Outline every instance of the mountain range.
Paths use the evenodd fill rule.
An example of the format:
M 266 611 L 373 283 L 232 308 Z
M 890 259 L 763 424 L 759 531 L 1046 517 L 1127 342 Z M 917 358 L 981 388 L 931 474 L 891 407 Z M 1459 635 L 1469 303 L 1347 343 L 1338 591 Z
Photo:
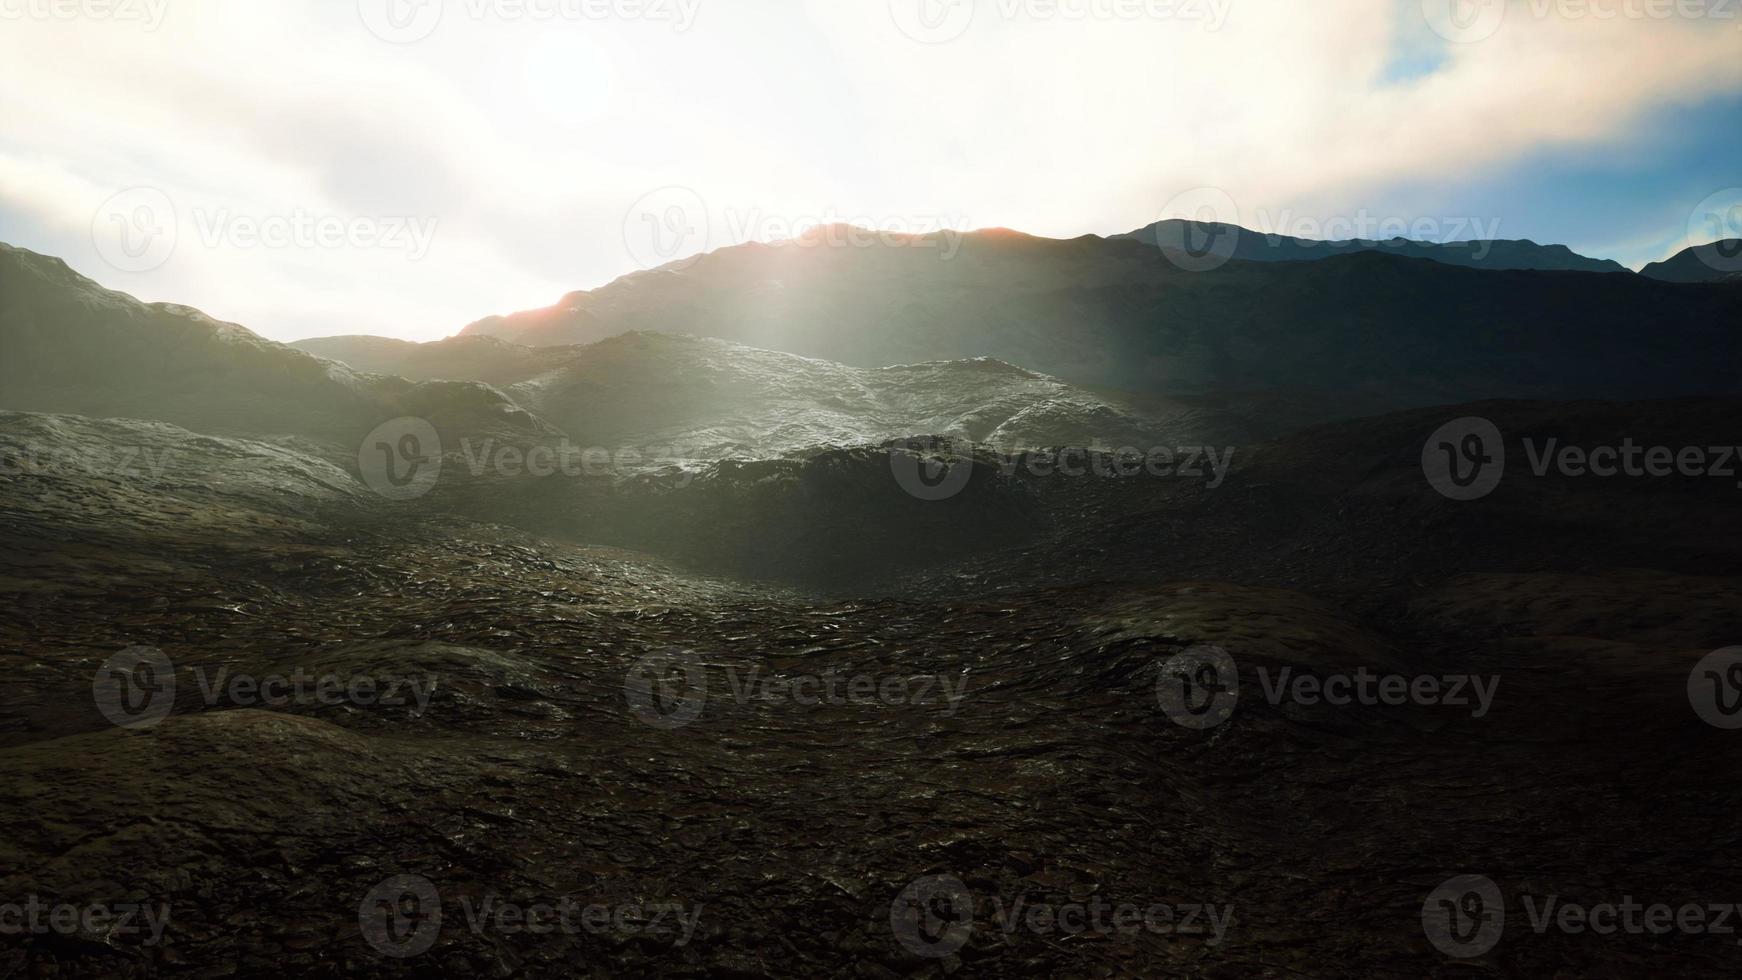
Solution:
M 1505 270 L 1627 272 L 1619 262 L 1582 256 L 1563 245 L 1541 245 L 1529 240 L 1478 240 L 1435 243 L 1396 237 L 1383 240 L 1316 240 L 1251 230 L 1235 224 L 1168 219 L 1113 238 L 1136 240 L 1166 250 L 1211 250 L 1215 255 L 1260 262 L 1311 261 L 1369 251 L 1474 268 Z
M 0 893 L 72 910 L 162 902 L 161 945 L 96 926 L 0 944 L 0 976 L 575 976 L 834 976 L 847 956 L 862 976 L 1317 976 L 1420 977 L 1447 973 L 1419 914 L 1446 875 L 1482 870 L 1527 895 L 1569 880 L 1578 897 L 1720 895 L 1742 872 L 1733 853 L 1735 733 L 1700 722 L 1689 681 L 1742 632 L 1742 537 L 1736 533 L 1737 283 L 1671 283 L 1626 273 L 1474 269 L 1369 250 L 1313 262 L 1245 262 L 1192 274 L 1136 240 L 1055 242 L 1003 233 L 971 236 L 950 261 L 909 249 L 727 249 L 514 319 L 540 347 L 475 332 L 431 344 L 344 337 L 284 346 L 180 305 L 139 303 L 24 249 L 0 248 L 0 761 Z M 1720 976 L 1735 965 L 1731 943 L 1518 929 L 1470 968 L 1493 975 Z M 465 928 L 477 908 L 508 895 L 693 902 L 694 942 L 612 931 Z M 1168 899 L 1222 903 L 1237 931 L 1214 949 L 1174 925 L 1098 942 L 997 927 L 1006 910 Z M 917 883 L 953 873 L 978 909 L 959 957 L 924 956 L 902 938 Z M 1474 416 L 1497 432 L 1478 466 L 1500 478 L 1484 498 L 1455 501 L 1424 476 L 1424 447 Z M 441 445 L 415 447 L 438 478 L 420 497 L 385 493 L 363 458 L 404 415 L 430 422 Z M 681 463 L 542 475 L 523 463 L 568 441 L 686 453 Z M 1600 478 L 1593 448 L 1693 447 L 1718 470 Z M 446 905 L 447 927 L 409 964 L 364 918 L 389 907 L 422 917 Z M 1167 697 L 1210 650 L 1225 658 L 1208 730 Z M 1332 681 L 1366 675 L 1445 693 L 1413 703 L 1331 698 Z M 1092 438 L 1170 450 L 1164 467 L 1128 467 L 1127 454 L 1046 448 Z M 345 696 L 271 696 L 294 676 L 340 680 Z M 1507 387 L 1538 396 L 1367 413 Z M 1558 443 L 1583 461 L 1535 469 L 1532 456 Z M 475 466 L 494 445 L 515 451 L 514 467 Z M 438 891 L 380 899 L 411 877 Z M 923 464 L 949 493 L 915 493 Z M 124 692 L 104 692 L 145 651 Z
M 1294 392 L 1335 418 L 1380 409 L 1501 397 L 1575 398 L 1715 394 L 1736 390 L 1742 291 L 1730 283 L 1679 284 L 1627 273 L 1476 269 L 1373 250 L 1299 262 L 1233 260 L 1208 271 L 1188 271 L 1135 239 L 1044 239 L 1001 230 L 963 235 L 950 258 L 939 236 L 896 237 L 865 248 L 806 243 L 738 245 L 566 296 L 551 307 L 481 320 L 460 331 L 464 337 L 491 336 L 528 346 L 585 344 L 631 330 L 697 334 L 864 367 L 988 356 L 1092 388 L 1225 400 L 1231 393 Z

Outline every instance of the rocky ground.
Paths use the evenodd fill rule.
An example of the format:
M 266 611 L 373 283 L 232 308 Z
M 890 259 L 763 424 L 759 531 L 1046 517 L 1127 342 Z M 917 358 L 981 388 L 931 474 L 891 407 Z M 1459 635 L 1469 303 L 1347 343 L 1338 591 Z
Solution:
M 1690 707 L 1689 671 L 1742 632 L 1742 585 L 1728 483 L 1577 491 L 1553 480 L 1513 480 L 1470 512 L 1433 498 L 1406 446 L 1432 418 L 1401 417 L 1263 447 L 1219 488 L 1017 476 L 979 492 L 1021 496 L 1029 544 L 886 562 L 859 583 L 719 575 L 721 548 L 662 557 L 489 522 L 477 508 L 398 507 L 373 496 L 342 468 L 284 446 L 181 436 L 153 424 L 6 415 L 0 562 L 0 903 L 145 910 L 128 919 L 0 934 L 0 976 L 463 975 L 873 976 L 1714 976 L 1737 967 L 1735 935 L 1572 932 L 1530 919 L 1541 903 L 1736 903 L 1739 742 Z M 1506 906 L 1503 936 L 1480 956 L 1451 958 L 1430 943 L 1422 907 L 1446 880 L 1465 873 L 1489 878 Z M 1272 691 L 1281 673 L 1479 678 L 1461 703 L 1327 705 Z M 1701 427 L 1734 407 L 1700 402 L 1670 409 L 1497 407 L 1509 431 L 1628 424 Z M 1232 657 L 1238 695 L 1213 682 L 1217 715 L 1180 714 L 1178 654 L 1211 644 Z M 144 646 L 166 657 L 115 722 L 114 656 Z M 498 910 L 567 902 L 570 928 L 532 934 Z M 120 467 L 106 449 L 170 438 L 181 451 L 156 468 Z M 845 513 L 793 546 L 820 553 L 849 538 Z M 895 556 L 930 527 L 869 522 Z M 270 701 L 251 682 L 301 678 L 294 696 Z

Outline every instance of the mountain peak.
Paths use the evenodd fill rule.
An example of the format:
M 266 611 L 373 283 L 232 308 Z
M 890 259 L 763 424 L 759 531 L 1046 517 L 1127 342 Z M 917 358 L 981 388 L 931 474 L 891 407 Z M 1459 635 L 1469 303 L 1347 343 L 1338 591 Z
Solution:
M 1735 281 L 1742 276 L 1742 239 L 1726 239 L 1687 248 L 1662 261 L 1649 264 L 1640 270 L 1642 275 L 1662 281 L 1682 283 Z

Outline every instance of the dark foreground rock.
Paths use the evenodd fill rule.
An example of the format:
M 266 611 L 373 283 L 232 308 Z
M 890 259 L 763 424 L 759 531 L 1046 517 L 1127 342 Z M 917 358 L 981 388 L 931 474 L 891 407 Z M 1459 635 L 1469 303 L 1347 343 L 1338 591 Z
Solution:
M 1405 446 L 1423 422 L 1407 419 L 1279 446 L 1218 491 L 1021 481 L 1035 542 L 931 567 L 908 587 L 804 589 L 791 580 L 710 578 L 688 560 L 568 542 L 462 514 L 389 506 L 342 469 L 286 446 L 209 439 L 153 474 L 102 466 L 9 468 L 0 505 L 0 905 L 0 927 L 71 907 L 71 927 L 0 932 L 0 976 L 1551 976 L 1721 976 L 1739 963 L 1735 936 L 1682 931 L 1597 934 L 1531 924 L 1540 903 L 1710 905 L 1737 901 L 1736 734 L 1705 723 L 1689 701 L 1696 663 L 1742 632 L 1733 525 L 1703 517 L 1707 490 L 1646 507 L 1639 490 L 1579 496 L 1557 524 L 1530 523 L 1560 484 L 1508 483 L 1477 523 L 1419 496 L 1389 440 Z M 1431 944 L 1422 913 L 1441 884 L 1464 874 L 1490 879 L 1507 909 L 1503 936 L 1481 955 L 1453 960 Z M 144 440 L 136 425 L 37 417 L 11 417 L 5 431 L 37 460 Z M 1299 676 L 1433 678 L 1435 696 L 1337 705 L 1297 694 Z M 1184 697 L 1205 644 L 1228 652 L 1238 698 Z M 1462 553 L 1428 546 L 1477 526 L 1532 528 L 1507 550 L 1479 536 Z M 116 677 L 124 650 L 154 666 Z M 525 909 L 541 910 L 549 930 L 527 930 Z

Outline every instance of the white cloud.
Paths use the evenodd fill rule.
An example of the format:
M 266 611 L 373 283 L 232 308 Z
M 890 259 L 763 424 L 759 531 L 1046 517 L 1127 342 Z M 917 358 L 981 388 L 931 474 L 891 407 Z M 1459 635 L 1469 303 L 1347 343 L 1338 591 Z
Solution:
M 1022 0 L 980 0 L 964 34 L 944 44 L 920 44 L 904 34 L 884 0 L 703 0 L 689 31 L 653 20 L 512 18 L 513 5 L 448 0 L 440 26 L 418 43 L 386 44 L 369 33 L 352 2 L 172 0 L 156 30 L 115 18 L 31 17 L 29 0 L 0 0 L 0 45 L 0 222 L 0 239 L 63 255 L 84 273 L 147 298 L 189 302 L 279 339 L 356 330 L 424 339 L 445 335 L 477 316 L 537 305 L 636 268 L 622 225 L 631 202 L 666 184 L 695 188 L 711 209 L 712 246 L 745 224 L 760 230 L 839 215 L 917 227 L 938 220 L 1062 235 L 1125 230 L 1154 219 L 1164 201 L 1195 185 L 1224 187 L 1246 212 L 1359 208 L 1372 187 L 1427 175 L 1442 179 L 1502 167 L 1547 147 L 1610 142 L 1656 109 L 1742 88 L 1742 35 L 1732 23 L 1510 15 L 1503 28 L 1481 43 L 1450 45 L 1438 70 L 1399 84 L 1385 79 L 1416 4 L 1369 0 L 1233 0 L 1219 29 L 1175 6 L 1173 18 L 1064 17 Z M 166 263 L 141 273 L 105 266 L 89 233 L 94 215 L 117 190 L 159 187 L 176 203 L 179 241 Z M 298 216 L 435 222 L 427 255 L 364 245 L 353 235 L 325 246 L 251 247 L 210 228 L 217 213 L 265 224 Z

